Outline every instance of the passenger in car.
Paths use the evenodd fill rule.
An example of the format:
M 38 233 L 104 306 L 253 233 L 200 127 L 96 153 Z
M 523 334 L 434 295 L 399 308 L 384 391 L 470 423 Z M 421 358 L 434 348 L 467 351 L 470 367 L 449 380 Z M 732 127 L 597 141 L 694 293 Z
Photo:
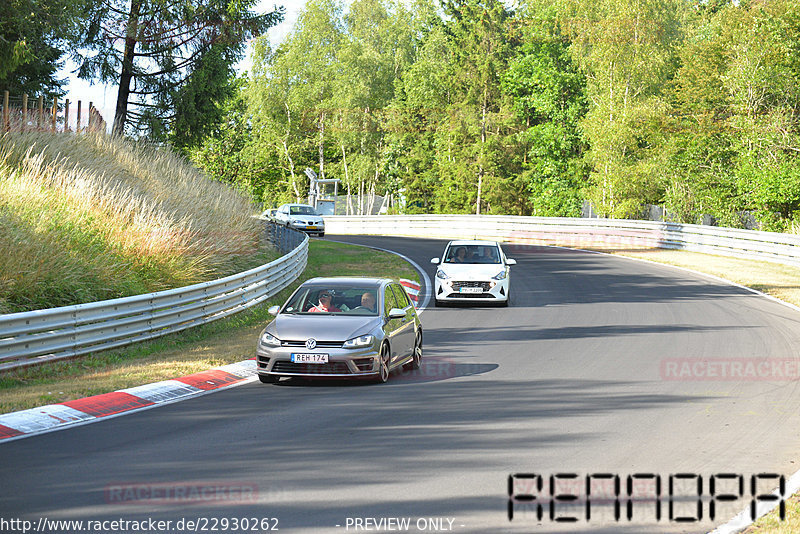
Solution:
M 324 290 L 320 292 L 319 299 L 319 303 L 311 307 L 308 311 L 311 312 L 338 312 L 343 311 L 332 304 L 333 292 L 329 290 Z

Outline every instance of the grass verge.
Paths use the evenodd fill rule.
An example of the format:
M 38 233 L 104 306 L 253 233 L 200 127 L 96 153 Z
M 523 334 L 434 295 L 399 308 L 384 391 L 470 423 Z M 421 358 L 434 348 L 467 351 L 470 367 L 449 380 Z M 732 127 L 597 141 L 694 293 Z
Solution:
M 419 280 L 419 276 L 413 268 L 398 256 L 361 247 L 316 240 L 311 240 L 307 269 L 296 282 L 264 304 L 232 317 L 121 350 L 98 353 L 77 359 L 8 372 L 0 376 L 0 413 L 6 413 L 80 398 L 181 376 L 206 370 L 212 367 L 240 361 L 253 357 L 259 331 L 271 318 L 267 311 L 269 306 L 282 303 L 301 282 L 312 277 L 345 275 L 374 276 Z
M 55 134 L 44 132 L 0 134 L 0 314 L 90 302 L 173 288 L 225 276 L 241 266 L 242 259 L 263 260 L 263 252 L 279 256 L 265 246 L 262 222 L 249 216 L 255 210 L 247 198 L 226 185 L 209 179 L 168 149 L 95 134 Z
M 796 494 L 786 499 L 786 512 L 785 519 L 781 520 L 777 509 L 765 515 L 744 531 L 745 534 L 795 534 L 800 532 L 800 495 Z

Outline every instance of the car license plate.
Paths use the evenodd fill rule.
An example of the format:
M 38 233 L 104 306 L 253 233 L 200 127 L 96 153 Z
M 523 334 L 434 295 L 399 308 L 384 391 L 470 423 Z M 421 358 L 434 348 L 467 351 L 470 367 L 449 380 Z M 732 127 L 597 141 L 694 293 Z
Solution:
M 321 364 L 328 363 L 328 354 L 304 353 L 292 353 L 291 356 L 291 361 L 294 363 L 302 363 Z
M 317 229 L 316 228 L 316 226 L 312 226 L 308 225 L 310 226 L 306 226 L 306 229 L 311 230 Z
M 460 293 L 473 294 L 478 294 L 483 293 L 483 289 L 479 287 L 464 287 L 460 288 Z

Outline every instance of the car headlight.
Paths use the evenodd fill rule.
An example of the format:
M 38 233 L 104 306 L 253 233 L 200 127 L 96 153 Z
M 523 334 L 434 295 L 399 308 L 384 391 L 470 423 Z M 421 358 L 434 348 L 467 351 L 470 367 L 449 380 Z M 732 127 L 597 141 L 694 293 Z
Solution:
M 508 271 L 504 270 L 492 277 L 492 279 L 497 280 L 502 280 L 506 278 L 507 276 L 507 272 Z
M 372 345 L 374 341 L 374 336 L 370 335 L 365 335 L 347 340 L 343 345 L 344 348 L 355 348 L 366 347 Z
M 438 269 L 436 275 L 437 278 L 442 279 L 449 279 L 450 277 L 444 270 L 440 269 Z
M 260 340 L 263 345 L 272 346 L 281 346 L 281 341 L 277 338 L 270 334 L 265 331 L 262 335 Z

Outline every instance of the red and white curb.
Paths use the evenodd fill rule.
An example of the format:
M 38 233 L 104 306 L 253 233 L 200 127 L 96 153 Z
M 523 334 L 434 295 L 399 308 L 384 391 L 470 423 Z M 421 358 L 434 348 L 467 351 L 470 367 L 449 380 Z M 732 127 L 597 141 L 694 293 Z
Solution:
M 415 308 L 418 307 L 419 294 L 421 287 L 418 282 L 406 279 L 400 279 L 399 281 L 401 285 L 405 288 L 406 292 L 413 303 Z
M 257 377 L 255 360 L 251 359 L 183 377 L 135 387 L 75 400 L 0 415 L 0 443 L 83 424 L 94 422 L 101 419 L 163 405 L 254 381 Z

